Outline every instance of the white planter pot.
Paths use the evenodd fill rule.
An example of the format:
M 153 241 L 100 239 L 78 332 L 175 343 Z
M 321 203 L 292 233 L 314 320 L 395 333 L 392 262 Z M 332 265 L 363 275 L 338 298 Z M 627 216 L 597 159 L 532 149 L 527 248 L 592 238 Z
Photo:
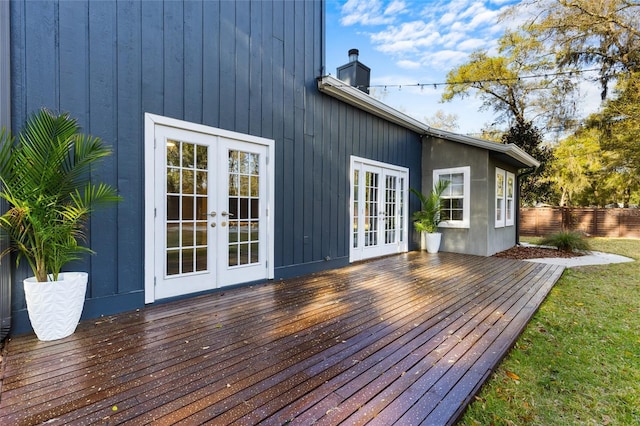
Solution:
M 68 272 L 59 274 L 59 281 L 37 282 L 34 276 L 24 280 L 24 288 L 29 318 L 38 339 L 45 341 L 60 339 L 71 335 L 77 327 L 84 305 L 88 276 L 87 272 Z
M 441 239 L 442 233 L 423 233 L 425 236 L 426 244 L 425 242 L 427 253 L 437 253 L 439 250 Z

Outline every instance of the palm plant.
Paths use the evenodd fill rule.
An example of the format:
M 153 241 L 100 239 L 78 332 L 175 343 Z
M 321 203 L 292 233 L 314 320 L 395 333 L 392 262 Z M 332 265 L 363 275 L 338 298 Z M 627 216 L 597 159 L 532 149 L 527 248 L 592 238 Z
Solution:
M 449 181 L 439 180 L 427 196 L 414 188 L 409 189 L 419 198 L 421 205 L 421 210 L 417 211 L 413 214 L 414 227 L 417 232 L 422 232 L 433 233 L 437 232 L 437 228 L 441 220 L 441 214 L 442 206 L 441 199 L 442 195 L 449 185 Z
M 66 114 L 55 114 L 43 108 L 29 117 L 25 126 L 18 135 L 16 141 L 6 132 L 0 133 L 0 180 L 2 184 L 0 194 L 9 204 L 9 210 L 0 217 L 0 228 L 7 232 L 11 240 L 11 245 L 2 255 L 9 251 L 17 252 L 17 264 L 23 258 L 27 260 L 37 280 L 43 282 L 50 278 L 55 282 L 65 264 L 93 251 L 80 243 L 86 242 L 85 225 L 90 214 L 100 205 L 117 202 L 120 198 L 114 188 L 103 183 L 95 184 L 89 180 L 91 168 L 97 161 L 111 154 L 111 149 L 98 138 L 81 134 L 77 121 Z

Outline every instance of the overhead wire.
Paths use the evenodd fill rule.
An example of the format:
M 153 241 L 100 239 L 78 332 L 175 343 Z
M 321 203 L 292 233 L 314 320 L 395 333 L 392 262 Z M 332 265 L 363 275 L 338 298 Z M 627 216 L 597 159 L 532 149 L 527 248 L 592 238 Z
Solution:
M 562 71 L 540 74 L 536 74 L 524 76 L 501 78 L 457 81 L 432 83 L 394 84 L 384 83 L 386 84 L 377 84 L 366 86 L 356 86 L 359 88 L 369 89 L 376 88 L 383 88 L 386 93 L 389 88 L 397 88 L 401 91 L 403 86 L 406 87 L 419 87 L 422 92 L 424 88 L 431 85 L 436 91 L 439 86 L 445 86 L 464 85 L 486 83 L 500 82 L 519 81 L 525 79 L 547 78 L 557 76 L 581 74 L 591 72 L 598 72 L 602 70 L 598 68 L 592 68 L 594 69 Z M 344 84 L 345 87 L 350 85 Z

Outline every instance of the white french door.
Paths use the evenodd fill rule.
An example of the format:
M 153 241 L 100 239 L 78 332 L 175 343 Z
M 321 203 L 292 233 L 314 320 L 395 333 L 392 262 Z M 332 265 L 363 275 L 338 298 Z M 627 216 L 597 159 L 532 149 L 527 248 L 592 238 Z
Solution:
M 146 249 L 146 270 L 145 299 L 147 303 L 160 299 L 198 292 L 235 284 L 273 277 L 273 222 L 270 216 L 273 190 L 273 173 L 268 163 L 271 145 L 262 139 L 150 115 L 151 120 L 161 118 L 187 127 L 179 127 L 154 123 L 148 125 L 154 139 L 153 158 L 148 154 L 147 161 L 153 161 L 153 170 L 147 165 L 147 178 L 153 181 L 152 187 L 147 185 L 147 204 L 153 203 L 153 226 L 147 224 Z
M 407 214 L 408 169 L 388 164 L 372 161 L 357 157 L 351 157 L 351 217 L 352 229 L 350 241 L 350 261 L 354 261 L 407 251 L 408 247 Z

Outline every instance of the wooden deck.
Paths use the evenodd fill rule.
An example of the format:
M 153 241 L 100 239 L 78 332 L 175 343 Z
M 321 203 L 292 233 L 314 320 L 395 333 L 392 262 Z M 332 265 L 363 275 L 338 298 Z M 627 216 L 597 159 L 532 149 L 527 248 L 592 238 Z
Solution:
M 82 322 L 74 335 L 61 341 L 40 342 L 32 335 L 13 337 L 5 346 L 0 384 L 0 425 L 53 424 L 228 424 L 251 425 L 314 424 L 434 425 L 454 423 L 476 391 L 501 360 L 562 273 L 563 267 L 509 260 L 442 253 L 437 255 L 411 252 L 304 277 L 231 290 L 155 306 L 135 312 Z

